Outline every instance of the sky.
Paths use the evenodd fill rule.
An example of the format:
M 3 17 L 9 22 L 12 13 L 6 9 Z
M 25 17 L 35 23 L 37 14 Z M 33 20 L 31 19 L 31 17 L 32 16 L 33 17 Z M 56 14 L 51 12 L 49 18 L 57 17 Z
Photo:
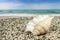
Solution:
M 0 9 L 60 9 L 60 0 L 0 0 Z

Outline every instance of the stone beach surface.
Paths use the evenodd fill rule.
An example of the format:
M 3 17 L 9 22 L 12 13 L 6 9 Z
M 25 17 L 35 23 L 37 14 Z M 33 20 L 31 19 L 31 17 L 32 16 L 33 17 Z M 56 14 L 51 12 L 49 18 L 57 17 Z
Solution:
M 0 18 L 0 40 L 60 40 L 60 15 L 59 17 L 55 17 L 52 21 L 51 26 L 50 24 L 51 27 L 48 33 L 44 35 L 37 35 L 39 36 L 33 35 L 33 34 L 29 32 L 25 32 L 26 26 L 29 21 L 33 19 L 33 17 L 17 17 L 7 18 L 3 17 L 5 18 Z

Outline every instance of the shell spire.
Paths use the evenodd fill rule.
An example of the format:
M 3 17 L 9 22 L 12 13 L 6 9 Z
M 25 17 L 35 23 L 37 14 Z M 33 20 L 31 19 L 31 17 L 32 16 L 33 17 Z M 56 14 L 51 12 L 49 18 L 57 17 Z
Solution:
M 25 31 L 29 31 L 33 33 L 35 35 L 43 34 L 47 33 L 50 27 L 51 22 L 54 17 L 53 16 L 43 15 L 39 15 L 35 17 L 30 21 L 28 22 L 30 23 L 28 23 Z

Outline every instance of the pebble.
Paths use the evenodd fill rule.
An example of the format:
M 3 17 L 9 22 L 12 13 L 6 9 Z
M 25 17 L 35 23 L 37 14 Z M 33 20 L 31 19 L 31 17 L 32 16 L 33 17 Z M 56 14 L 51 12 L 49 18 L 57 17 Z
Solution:
M 28 22 L 30 22 L 28 21 L 34 18 L 32 17 L 21 17 L 17 18 L 10 18 L 4 19 L 0 19 L 0 34 L 1 34 L 0 37 L 0 39 L 5 40 L 60 40 L 60 19 L 53 19 L 52 22 L 51 26 L 52 26 L 49 32 L 50 33 L 44 34 L 46 35 L 41 35 L 37 36 L 32 34 L 33 33 L 25 33 L 24 31 Z M 5 36 L 3 37 L 1 37 L 1 36 Z M 2 31 L 1 32 L 1 30 L 2 30 Z

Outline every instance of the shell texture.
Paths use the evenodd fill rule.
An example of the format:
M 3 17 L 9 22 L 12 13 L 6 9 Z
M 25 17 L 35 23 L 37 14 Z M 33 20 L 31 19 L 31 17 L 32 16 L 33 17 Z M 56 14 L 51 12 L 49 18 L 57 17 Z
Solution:
M 37 35 L 49 33 L 47 32 L 49 31 L 51 22 L 54 17 L 53 16 L 43 15 L 39 15 L 33 18 L 33 19 L 28 22 L 30 23 L 28 23 L 25 31 L 29 31 L 33 33 L 33 35 Z

